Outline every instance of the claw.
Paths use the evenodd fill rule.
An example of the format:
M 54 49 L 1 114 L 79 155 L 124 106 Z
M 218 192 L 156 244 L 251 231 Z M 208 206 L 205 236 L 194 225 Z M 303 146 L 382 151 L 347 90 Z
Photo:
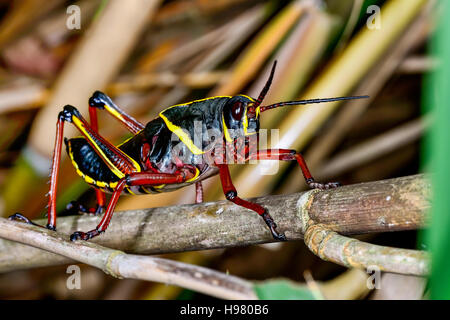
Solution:
M 80 240 L 84 240 L 86 241 L 100 234 L 101 232 L 95 229 L 84 233 L 86 232 L 77 231 L 73 233 L 70 237 L 70 240 L 73 241 Z
M 8 217 L 9 220 L 16 220 L 21 221 L 28 224 L 43 228 L 46 228 L 50 230 L 56 231 L 56 227 L 47 223 L 46 227 L 45 227 L 35 223 L 21 214 L 20 213 L 16 213 Z
M 308 179 L 306 182 L 309 186 L 310 188 L 315 189 L 325 190 L 339 187 L 342 185 L 338 182 L 320 183 L 316 182 L 312 179 Z
M 87 234 L 83 232 L 77 231 L 78 232 L 74 232 L 70 237 L 71 242 L 72 241 L 81 240 L 88 240 Z
M 287 240 L 286 236 L 282 233 L 280 233 L 276 230 L 277 228 L 277 226 L 273 219 L 269 214 L 270 213 L 265 212 L 262 216 L 264 220 L 268 226 L 271 232 L 274 239 L 280 241 L 287 241 Z

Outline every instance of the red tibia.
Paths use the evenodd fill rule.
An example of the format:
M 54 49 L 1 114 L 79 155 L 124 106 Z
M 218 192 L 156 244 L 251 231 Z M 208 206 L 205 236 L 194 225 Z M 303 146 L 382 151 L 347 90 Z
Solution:
M 227 199 L 235 204 L 254 211 L 260 215 L 269 228 L 271 232 L 274 239 L 281 241 L 286 241 L 286 236 L 276 230 L 277 226 L 273 219 L 270 215 L 266 210 L 266 209 L 259 205 L 242 199 L 238 197 L 237 192 L 235 188 L 232 183 L 230 175 L 228 166 L 225 164 L 215 164 L 219 169 L 219 173 L 222 185 L 223 191 Z
M 56 229 L 56 194 L 59 169 L 61 154 L 62 143 L 63 139 L 64 125 L 64 120 L 58 117 L 56 135 L 52 164 L 50 184 L 49 198 L 48 207 L 48 223 L 47 227 L 52 229 Z
M 102 190 L 98 189 L 95 189 L 96 193 L 97 205 L 100 207 L 104 207 L 106 201 L 105 194 Z
M 90 124 L 93 130 L 98 133 L 98 125 L 97 110 L 95 107 L 89 106 L 89 112 L 90 120 Z
M 302 155 L 298 153 L 294 150 L 286 149 L 268 149 L 266 150 L 258 150 L 256 154 L 249 155 L 249 160 L 274 160 L 291 161 L 296 160 L 300 166 L 304 177 L 307 182 L 313 178 L 310 172 Z
M 98 128 L 98 124 L 97 111 L 95 107 L 93 107 L 89 106 L 90 126 L 91 124 L 92 129 L 98 134 L 99 133 Z M 105 195 L 103 191 L 99 189 L 95 189 L 96 193 L 97 204 L 98 206 L 103 208 L 105 205 Z
M 203 201 L 203 191 L 202 182 L 200 181 L 195 183 L 196 193 L 196 203 L 202 203 Z
M 304 177 L 307 182 L 313 179 L 311 174 L 302 155 L 298 153 L 296 153 L 295 156 L 297 161 L 300 166 Z
M 267 211 L 263 207 L 255 203 L 250 202 L 242 199 L 238 197 L 236 189 L 232 183 L 230 174 L 229 169 L 227 164 L 216 164 L 219 169 L 219 173 L 222 186 L 224 194 L 228 200 L 236 204 L 246 208 L 254 211 L 260 215 L 262 215 Z
M 95 231 L 100 232 L 105 231 L 109 224 L 113 214 L 116 205 L 120 195 L 126 185 L 126 180 L 125 178 L 120 180 L 116 187 L 103 217 L 99 224 L 96 228 Z M 92 232 L 87 232 L 90 233 Z

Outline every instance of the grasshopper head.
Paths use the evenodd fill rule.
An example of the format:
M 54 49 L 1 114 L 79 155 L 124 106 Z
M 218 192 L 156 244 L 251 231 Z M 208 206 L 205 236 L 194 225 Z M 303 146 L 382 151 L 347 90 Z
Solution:
M 226 140 L 231 141 L 237 137 L 248 136 L 257 133 L 259 129 L 259 120 L 256 115 L 253 107 L 255 100 L 244 95 L 238 95 L 231 98 L 223 108 L 222 117 L 224 132 Z

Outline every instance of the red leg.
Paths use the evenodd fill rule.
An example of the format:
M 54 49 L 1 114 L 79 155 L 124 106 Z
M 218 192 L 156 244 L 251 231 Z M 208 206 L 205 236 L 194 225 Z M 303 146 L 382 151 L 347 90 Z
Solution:
M 70 238 L 73 241 L 81 239 L 82 240 L 88 240 L 98 235 L 106 230 L 111 220 L 116 205 L 120 195 L 125 187 L 144 185 L 145 186 L 167 184 L 174 184 L 181 183 L 195 176 L 195 171 L 193 172 L 189 167 L 184 167 L 174 174 L 154 173 L 144 172 L 132 173 L 119 181 L 116 187 L 102 219 L 96 228 L 85 233 L 85 232 L 78 231 L 72 234 Z
M 306 182 L 311 188 L 326 189 L 335 188 L 341 185 L 337 182 L 321 183 L 315 182 L 315 181 L 310 172 L 302 155 L 294 150 L 284 149 L 269 149 L 265 150 L 258 150 L 256 154 L 249 155 L 249 160 L 275 160 L 292 161 L 296 160 L 300 166 L 301 169 Z
M 76 212 L 80 212 L 89 214 L 100 215 L 102 214 L 105 208 L 105 193 L 99 189 L 95 189 L 97 203 L 95 208 L 87 208 L 77 201 L 71 201 L 66 207 L 67 210 L 76 210 Z M 95 133 L 99 134 L 98 125 L 97 108 L 90 102 L 89 107 L 90 125 L 92 129 Z M 96 96 L 95 92 L 91 100 Z
M 195 183 L 196 193 L 196 203 L 202 203 L 203 201 L 203 191 L 202 182 L 200 181 Z
M 121 178 L 125 177 L 126 175 L 140 170 L 139 165 L 133 160 L 98 134 L 82 117 L 78 110 L 72 106 L 66 105 L 63 110 L 59 113 L 56 128 L 56 136 L 52 164 L 48 208 L 48 218 L 47 229 L 56 230 L 56 194 L 62 146 L 64 127 L 64 122 L 67 121 L 73 123 L 87 139 L 89 143 L 100 156 L 104 158 L 113 172 Z M 14 214 L 9 219 L 19 219 L 26 222 L 35 224 L 20 214 Z M 103 153 L 106 149 L 108 152 L 108 157 Z M 97 125 L 94 119 L 94 127 Z M 104 201 L 102 196 L 100 202 Z
M 85 136 L 87 141 L 93 148 L 97 154 L 105 160 L 105 162 L 114 174 L 120 178 L 124 178 L 126 174 L 130 174 L 141 170 L 139 164 L 121 150 L 113 145 L 94 130 L 86 121 L 75 107 L 69 105 L 65 105 L 64 110 L 65 120 L 70 122 Z
M 51 175 L 49 196 L 48 209 L 48 219 L 47 228 L 54 230 L 56 230 L 56 198 L 57 184 L 59 172 L 62 145 L 64 128 L 64 122 L 65 120 L 63 112 L 60 112 L 58 116 L 56 135 L 52 164 Z
M 91 118 L 91 122 L 95 117 L 95 121 L 97 118 L 96 109 L 105 109 L 118 120 L 124 124 L 134 135 L 145 128 L 144 125 L 126 113 L 113 103 L 112 99 L 105 94 L 97 90 L 89 100 L 89 110 Z
M 59 113 L 57 122 L 56 127 L 56 136 L 53 155 L 51 172 L 50 185 L 50 190 L 48 194 L 49 198 L 48 205 L 48 222 L 46 226 L 47 228 L 52 230 L 56 230 L 56 197 L 57 183 L 58 179 L 62 144 L 63 139 L 64 125 L 65 117 L 63 111 Z M 34 225 L 36 225 L 26 218 L 19 214 L 16 214 L 9 217 L 11 219 L 18 219 Z
M 96 206 L 94 207 L 87 208 L 77 201 L 72 201 L 66 206 L 66 210 L 74 210 L 78 213 L 83 213 L 91 215 L 100 215 L 104 212 L 106 199 L 105 194 L 102 190 L 95 188 L 96 198 Z
M 265 208 L 255 203 L 250 202 L 239 198 L 236 190 L 232 182 L 228 166 L 227 164 L 216 164 L 219 169 L 219 173 L 222 186 L 226 199 L 238 205 L 254 211 L 260 215 L 268 226 L 271 232 L 274 239 L 281 241 L 286 241 L 285 235 L 276 231 L 277 226 L 273 219 L 270 215 Z

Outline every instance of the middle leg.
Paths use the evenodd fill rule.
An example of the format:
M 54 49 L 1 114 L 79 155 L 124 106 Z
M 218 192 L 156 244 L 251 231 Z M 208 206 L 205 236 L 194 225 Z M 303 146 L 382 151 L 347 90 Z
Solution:
M 248 160 L 272 160 L 293 161 L 297 161 L 301 169 L 306 182 L 310 188 L 325 189 L 335 188 L 341 185 L 339 182 L 320 183 L 315 181 L 310 172 L 302 155 L 294 150 L 286 149 L 268 149 L 264 150 L 258 150 L 255 154 L 251 154 L 248 158 Z

